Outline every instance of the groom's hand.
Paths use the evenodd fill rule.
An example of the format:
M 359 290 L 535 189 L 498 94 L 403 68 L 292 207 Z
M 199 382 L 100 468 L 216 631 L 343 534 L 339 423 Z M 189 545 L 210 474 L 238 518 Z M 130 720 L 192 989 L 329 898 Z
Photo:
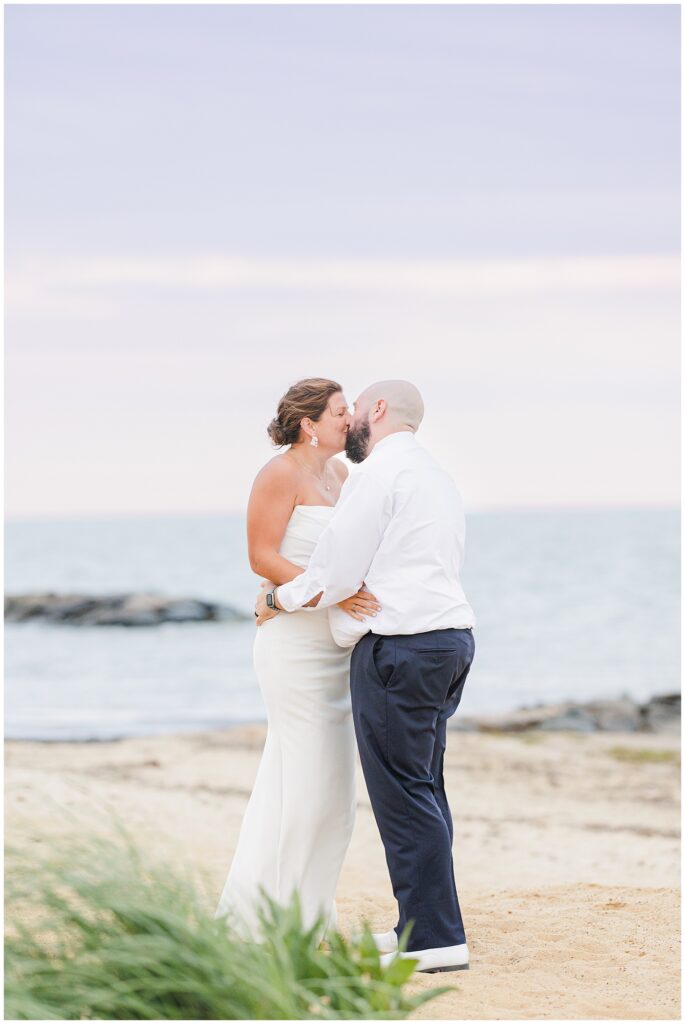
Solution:
M 278 614 L 278 610 L 269 608 L 266 603 L 266 593 L 274 589 L 275 584 L 265 579 L 260 585 L 260 591 L 258 595 L 255 607 L 256 623 L 257 626 L 274 617 Z

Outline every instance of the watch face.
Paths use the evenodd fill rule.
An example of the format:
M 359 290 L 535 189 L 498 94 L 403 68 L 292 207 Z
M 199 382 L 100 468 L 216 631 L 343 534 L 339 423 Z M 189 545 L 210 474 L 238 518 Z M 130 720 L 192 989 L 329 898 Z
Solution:
M 268 593 L 266 596 L 266 602 L 268 607 L 270 608 L 274 608 L 274 600 L 273 593 Z

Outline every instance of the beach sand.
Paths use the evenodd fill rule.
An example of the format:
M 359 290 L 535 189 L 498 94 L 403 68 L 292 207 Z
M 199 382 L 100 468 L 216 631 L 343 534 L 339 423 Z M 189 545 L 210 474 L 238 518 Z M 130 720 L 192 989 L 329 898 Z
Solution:
M 455 823 L 455 870 L 471 955 L 470 972 L 417 976 L 409 985 L 414 990 L 453 984 L 457 989 L 426 1005 L 415 1016 L 420 1019 L 602 1019 L 679 1019 L 679 736 L 675 734 L 574 734 L 562 733 L 487 734 L 450 732 L 444 772 Z M 200 867 L 214 880 L 217 900 L 227 872 L 263 744 L 264 727 L 252 726 L 218 732 L 87 744 L 16 742 L 6 743 L 6 838 L 13 843 L 28 842 L 29 834 L 43 843 L 58 843 L 60 835 L 107 829 L 109 812 L 116 814 L 147 850 L 161 858 Z M 395 924 L 394 904 L 382 848 L 360 772 L 357 822 L 338 890 L 339 926 L 349 933 L 365 916 L 378 931 Z M 669 760 L 652 760 L 657 750 Z

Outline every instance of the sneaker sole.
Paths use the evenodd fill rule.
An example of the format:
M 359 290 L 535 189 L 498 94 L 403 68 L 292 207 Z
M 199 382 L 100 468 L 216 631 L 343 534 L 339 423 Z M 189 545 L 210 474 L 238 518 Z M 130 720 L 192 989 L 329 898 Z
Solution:
M 469 964 L 463 964 L 465 965 L 460 965 L 437 967 L 421 970 L 416 973 L 441 973 L 465 970 L 469 970 Z

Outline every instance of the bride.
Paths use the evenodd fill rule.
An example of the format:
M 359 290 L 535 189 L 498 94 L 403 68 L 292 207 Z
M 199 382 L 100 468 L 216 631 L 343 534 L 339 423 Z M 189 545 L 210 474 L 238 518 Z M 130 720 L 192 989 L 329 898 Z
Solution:
M 237 848 L 215 915 L 233 914 L 250 934 L 258 935 L 258 909 L 262 890 L 279 904 L 288 904 L 294 891 L 299 893 L 305 927 L 322 915 L 328 929 L 336 924 L 334 896 L 338 877 L 351 836 L 355 814 L 355 744 L 349 693 L 350 648 L 339 648 L 331 636 L 327 610 L 308 607 L 293 613 L 281 613 L 261 624 L 254 641 L 254 665 L 268 716 L 268 734 L 253 790 L 242 823 Z M 349 470 L 334 456 L 344 450 L 351 417 L 340 384 L 324 378 L 307 378 L 293 385 L 282 398 L 267 431 L 275 445 L 290 447 L 270 460 L 259 472 L 253 484 L 247 511 L 248 546 L 251 569 L 274 585 L 286 583 L 304 571 L 320 535 L 330 520 Z M 374 596 L 362 591 L 338 605 L 359 620 L 378 608 Z

